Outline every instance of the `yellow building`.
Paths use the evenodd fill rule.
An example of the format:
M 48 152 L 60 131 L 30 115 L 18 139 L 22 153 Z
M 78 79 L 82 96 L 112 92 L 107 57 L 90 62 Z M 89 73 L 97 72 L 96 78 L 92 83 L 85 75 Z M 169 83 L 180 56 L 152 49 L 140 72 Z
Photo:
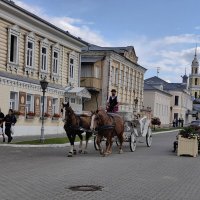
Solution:
M 24 135 L 39 134 L 41 123 L 40 119 L 41 115 L 42 99 L 42 94 L 39 81 L 44 78 L 49 82 L 48 88 L 46 93 L 45 102 L 45 110 L 46 116 L 50 116 L 45 120 L 46 134 L 63 132 L 62 118 L 57 118 L 54 116 L 59 116 L 61 105 L 64 99 L 65 88 L 68 86 L 79 87 L 80 57 L 81 48 L 85 46 L 85 43 L 81 40 L 62 30 L 14 4 L 13 2 L 5 0 L 0 0 L 0 92 L 0 106 L 3 112 L 7 114 L 9 108 L 16 110 L 20 114 L 16 126 L 16 135 Z M 76 102 L 76 98 L 73 98 L 72 104 L 82 104 L 81 100 Z
M 135 107 L 135 100 L 137 97 L 138 101 L 136 108 L 137 112 L 142 108 L 143 102 L 144 75 L 146 69 L 141 66 L 137 63 L 138 59 L 135 53 L 134 47 L 130 46 L 126 47 L 101 47 L 93 45 L 88 45 L 90 46 L 82 51 L 81 66 L 81 86 L 86 87 L 90 92 L 92 96 L 92 100 L 84 102 L 84 110 L 95 110 L 98 106 L 102 106 L 105 108 L 107 100 L 110 94 L 111 89 L 116 89 L 119 103 L 120 101 L 120 111 L 132 111 Z
M 191 74 L 189 76 L 189 87 L 192 97 L 197 98 L 199 98 L 200 96 L 200 80 L 199 67 L 199 63 L 197 57 L 197 48 L 195 51 L 195 55 L 193 61 L 192 60 L 191 70 Z

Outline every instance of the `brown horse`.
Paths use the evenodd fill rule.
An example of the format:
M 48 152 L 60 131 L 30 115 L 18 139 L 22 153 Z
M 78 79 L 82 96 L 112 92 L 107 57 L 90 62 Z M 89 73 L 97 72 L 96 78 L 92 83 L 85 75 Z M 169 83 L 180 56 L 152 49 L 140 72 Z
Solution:
M 114 136 L 117 136 L 120 143 L 119 148 L 119 153 L 122 153 L 123 136 L 124 130 L 124 122 L 120 115 L 115 114 L 111 113 L 105 113 L 107 112 L 103 110 L 99 110 L 94 113 L 93 114 L 92 116 L 90 129 L 92 130 L 96 130 L 98 131 L 97 138 L 97 144 L 99 148 L 100 154 L 104 155 L 109 155 L 112 151 L 112 145 L 113 141 L 112 140 Z M 103 150 L 101 146 L 101 141 L 104 136 L 106 139 L 106 148 L 105 153 Z
M 84 115 L 79 115 L 75 114 L 71 107 L 70 108 L 69 103 L 65 104 L 62 105 L 65 109 L 65 121 L 64 128 L 68 137 L 71 146 L 70 150 L 68 154 L 68 157 L 72 157 L 73 154 L 76 154 L 76 150 L 74 148 L 74 143 L 76 136 L 77 135 L 78 135 L 80 139 L 79 152 L 80 153 L 83 151 L 85 153 L 87 153 L 88 140 L 92 136 L 92 132 L 90 131 L 91 117 L 92 116 Z M 82 144 L 83 138 L 82 133 L 83 133 L 86 132 L 86 145 L 84 151 L 82 150 Z

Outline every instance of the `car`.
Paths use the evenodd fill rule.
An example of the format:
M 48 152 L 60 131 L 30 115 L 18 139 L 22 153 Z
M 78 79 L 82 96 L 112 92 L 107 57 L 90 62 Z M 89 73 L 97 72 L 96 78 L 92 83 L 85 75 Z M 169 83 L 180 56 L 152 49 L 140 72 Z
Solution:
M 194 120 L 196 121 L 192 121 L 190 125 L 191 126 L 200 126 L 200 120 Z

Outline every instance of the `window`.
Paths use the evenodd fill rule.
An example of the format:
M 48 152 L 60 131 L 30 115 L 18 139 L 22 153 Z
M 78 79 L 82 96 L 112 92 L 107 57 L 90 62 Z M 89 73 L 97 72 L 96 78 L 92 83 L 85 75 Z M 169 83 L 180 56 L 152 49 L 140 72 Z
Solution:
M 115 82 L 115 70 L 113 66 L 111 68 L 111 83 L 114 84 Z
M 199 73 L 198 72 L 198 69 L 196 67 L 195 69 L 195 74 Z
M 195 85 L 198 85 L 198 78 L 195 78 Z
M 47 112 L 47 97 L 44 97 L 44 113 Z M 41 96 L 41 104 L 40 104 L 41 106 L 40 111 L 41 109 L 41 114 L 42 116 L 43 103 L 43 96 Z
M 42 56 L 41 60 L 42 58 L 41 63 L 41 68 L 43 71 L 47 71 L 47 48 L 43 47 L 42 48 Z
M 195 98 L 197 98 L 197 92 L 195 92 Z
M 118 78 L 119 74 L 118 71 L 119 71 L 116 67 L 115 74 L 115 84 L 118 85 L 119 80 L 119 76 Z
M 18 104 L 18 93 L 14 92 L 10 92 L 10 109 L 17 110 Z
M 178 106 L 179 104 L 179 96 L 175 96 L 175 105 Z
M 74 103 L 75 105 L 75 98 L 71 98 L 71 103 Z
M 55 52 L 54 50 L 53 55 L 53 73 L 58 74 L 58 52 Z
M 30 94 L 27 94 L 26 106 L 26 110 L 27 114 L 29 112 L 34 112 L 34 96 Z
M 178 119 L 178 113 L 174 113 L 174 119 Z
M 101 76 L 101 71 L 100 67 L 95 65 L 94 68 L 94 77 L 96 78 L 100 78 Z
M 70 58 L 70 64 L 69 69 L 70 67 L 69 72 L 70 78 L 73 79 L 74 77 L 74 59 Z
M 18 58 L 17 60 L 18 56 L 18 37 L 15 35 L 11 34 L 10 39 L 10 59 L 9 61 L 16 64 L 18 63 Z
M 27 61 L 26 65 L 30 67 L 33 67 L 33 54 L 34 52 L 33 48 L 34 50 L 34 46 L 33 42 L 29 41 L 27 43 L 27 54 L 26 63 Z
M 52 113 L 53 115 L 58 113 L 58 99 L 57 98 L 53 98 L 52 103 Z

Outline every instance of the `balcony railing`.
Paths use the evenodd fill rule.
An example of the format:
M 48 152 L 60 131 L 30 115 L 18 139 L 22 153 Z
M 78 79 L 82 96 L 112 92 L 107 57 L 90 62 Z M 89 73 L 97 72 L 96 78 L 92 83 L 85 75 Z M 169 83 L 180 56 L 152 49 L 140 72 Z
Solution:
M 99 90 L 101 89 L 101 80 L 97 78 L 91 77 L 82 77 L 81 80 L 80 84 L 81 82 L 81 87 L 92 88 Z

